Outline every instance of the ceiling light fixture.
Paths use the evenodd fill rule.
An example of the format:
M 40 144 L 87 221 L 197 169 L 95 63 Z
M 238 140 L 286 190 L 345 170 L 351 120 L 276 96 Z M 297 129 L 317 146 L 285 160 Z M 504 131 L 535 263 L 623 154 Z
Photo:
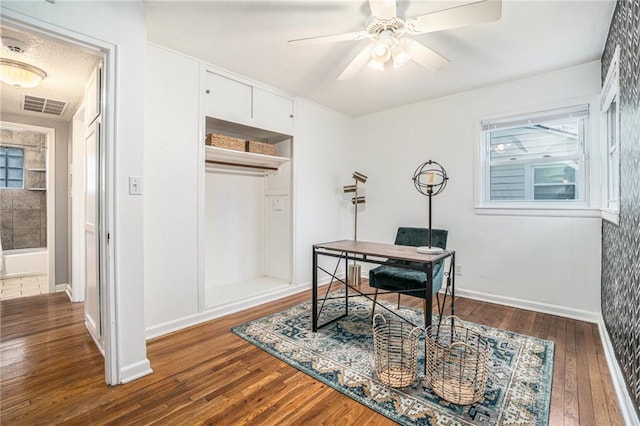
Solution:
M 37 86 L 47 75 L 43 70 L 28 64 L 4 58 L 0 58 L 0 79 L 3 83 L 22 88 L 32 88 Z
M 406 52 L 400 44 L 398 44 L 391 49 L 391 53 L 393 60 L 394 68 L 398 68 L 405 64 L 411 60 L 411 56 Z

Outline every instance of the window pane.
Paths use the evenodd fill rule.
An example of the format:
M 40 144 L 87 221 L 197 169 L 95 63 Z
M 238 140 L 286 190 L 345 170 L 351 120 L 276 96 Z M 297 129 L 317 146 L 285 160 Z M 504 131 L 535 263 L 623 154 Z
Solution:
M 0 187 L 7 188 L 23 188 L 24 172 L 24 150 L 21 148 L 8 147 L 0 147 Z
M 490 200 L 525 200 L 525 178 L 524 165 L 502 165 L 500 166 L 492 166 L 490 169 Z
M 534 189 L 534 200 L 572 200 L 576 198 L 576 194 L 575 185 L 548 185 L 546 186 L 536 186 Z
M 614 147 L 616 144 L 616 122 L 617 106 L 615 100 L 611 102 L 611 103 L 607 112 L 607 122 L 608 144 L 610 148 Z
M 22 169 L 23 165 L 23 159 L 22 157 L 12 156 L 8 156 L 7 159 L 7 166 L 10 168 L 18 168 Z
M 577 120 L 560 123 L 549 123 L 499 130 L 490 132 L 490 160 L 522 160 L 573 155 L 579 152 L 579 124 Z
M 559 164 L 559 165 L 540 167 L 536 167 L 534 171 L 534 185 L 559 183 L 564 184 L 576 184 L 576 166 L 572 166 L 564 164 Z

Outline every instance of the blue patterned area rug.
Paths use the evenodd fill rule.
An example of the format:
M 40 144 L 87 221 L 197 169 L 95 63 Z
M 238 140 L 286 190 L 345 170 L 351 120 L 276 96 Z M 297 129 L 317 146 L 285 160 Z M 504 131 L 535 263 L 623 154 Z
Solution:
M 524 425 L 544 425 L 548 423 L 552 380 L 554 346 L 553 342 L 467 322 L 461 324 L 486 337 L 490 343 L 489 375 L 484 399 L 480 403 L 464 406 L 458 406 L 441 399 L 423 384 L 424 372 L 423 336 L 420 343 L 421 353 L 418 360 L 418 377 L 411 386 L 400 389 L 387 387 L 377 379 L 373 365 L 373 345 L 370 302 L 362 298 L 350 299 L 349 316 L 320 329 L 317 333 L 311 333 L 311 303 L 304 303 L 233 328 L 234 333 L 280 359 L 400 424 L 407 425 L 497 425 L 511 424 Z M 344 300 L 334 300 L 325 304 L 319 324 L 344 313 Z M 421 324 L 422 312 L 408 308 L 401 308 L 399 313 L 417 324 Z M 391 304 L 387 304 L 388 309 L 396 309 Z

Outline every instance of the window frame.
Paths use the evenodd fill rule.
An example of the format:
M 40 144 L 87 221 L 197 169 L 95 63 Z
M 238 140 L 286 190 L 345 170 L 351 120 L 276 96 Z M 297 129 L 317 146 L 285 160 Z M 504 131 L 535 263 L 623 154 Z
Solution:
M 0 155 L 5 157 L 5 172 L 4 176 L 0 180 L 5 181 L 5 186 L 0 186 L 0 189 L 14 190 L 25 189 L 25 150 L 23 146 L 6 145 L 2 144 L 0 147 L 6 149 L 5 153 Z M 22 159 L 22 166 L 19 168 L 22 174 L 20 187 L 12 187 L 8 186 L 9 182 L 9 156 L 8 149 L 19 149 L 22 153 L 21 157 Z M 11 167 L 11 169 L 19 169 L 15 167 Z
M 618 45 L 615 50 L 603 84 L 600 99 L 600 107 L 601 111 L 600 120 L 601 129 L 600 136 L 600 144 L 602 164 L 601 186 L 602 190 L 602 201 L 601 210 L 603 219 L 617 225 L 619 224 L 620 200 L 620 101 L 619 67 L 620 63 L 620 46 Z M 616 106 L 613 127 L 613 140 L 611 137 L 611 127 L 610 112 L 612 104 Z
M 478 140 L 476 152 L 475 213 L 493 215 L 561 216 L 584 217 L 600 217 L 600 209 L 589 206 L 589 200 L 591 195 L 590 158 L 591 145 L 597 130 L 596 124 L 598 120 L 594 120 L 594 112 L 598 107 L 597 97 L 582 97 L 563 102 L 524 109 L 520 111 L 511 111 L 500 115 L 478 118 L 477 123 Z M 576 180 L 578 199 L 574 200 L 490 200 L 490 173 L 489 130 L 484 126 L 493 124 L 526 122 L 527 120 L 544 122 L 545 116 L 550 118 L 563 112 L 579 111 L 581 109 L 586 110 L 588 115 L 581 133 L 578 151 L 576 155 L 520 160 L 521 165 L 528 163 L 537 166 L 562 162 L 571 159 L 577 161 L 579 166 Z M 524 124 L 512 126 L 519 127 Z

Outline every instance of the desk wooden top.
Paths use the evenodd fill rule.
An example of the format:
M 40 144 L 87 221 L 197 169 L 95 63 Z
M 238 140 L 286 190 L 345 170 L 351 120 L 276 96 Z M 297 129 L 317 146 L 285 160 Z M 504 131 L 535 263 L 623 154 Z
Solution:
M 433 255 L 418 253 L 415 247 L 371 242 L 347 240 L 341 240 L 326 243 L 314 244 L 314 249 L 322 249 L 331 251 L 344 252 L 363 255 L 393 259 L 419 262 L 424 263 L 434 262 L 452 255 L 453 251 L 445 251 L 441 254 Z

